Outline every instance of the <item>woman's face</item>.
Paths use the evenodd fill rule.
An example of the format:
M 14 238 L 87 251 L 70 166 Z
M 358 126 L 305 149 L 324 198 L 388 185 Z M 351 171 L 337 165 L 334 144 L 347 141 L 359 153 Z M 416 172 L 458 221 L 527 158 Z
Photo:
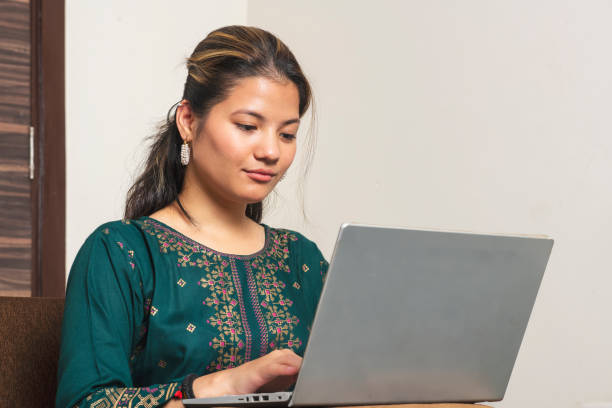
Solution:
M 295 137 L 299 124 L 299 96 L 297 88 L 291 81 L 280 82 L 263 77 L 248 77 L 239 81 L 226 99 L 212 107 L 203 124 L 193 126 L 192 129 L 199 129 L 199 134 L 191 139 L 192 158 L 187 171 L 192 171 L 204 190 L 220 199 L 238 203 L 254 203 L 262 200 L 269 194 L 293 161 L 296 151 L 296 142 Z

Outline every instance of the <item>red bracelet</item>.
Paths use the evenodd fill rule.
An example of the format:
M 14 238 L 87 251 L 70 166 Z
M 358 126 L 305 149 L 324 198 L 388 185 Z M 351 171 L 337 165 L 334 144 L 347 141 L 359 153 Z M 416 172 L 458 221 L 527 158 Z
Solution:
M 172 398 L 175 399 L 181 399 L 182 401 L 183 397 L 183 394 L 181 390 L 179 390 L 181 389 L 177 390 L 174 394 Z

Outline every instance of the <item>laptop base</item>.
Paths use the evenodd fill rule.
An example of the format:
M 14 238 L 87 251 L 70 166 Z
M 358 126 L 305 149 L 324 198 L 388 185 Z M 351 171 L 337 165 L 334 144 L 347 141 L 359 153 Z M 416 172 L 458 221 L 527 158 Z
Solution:
M 182 400 L 183 405 L 187 407 L 199 408 L 212 407 L 234 407 L 238 406 L 259 407 L 288 407 L 293 393 L 291 392 L 276 392 L 274 393 L 259 393 L 239 395 L 233 395 L 211 398 L 189 399 Z

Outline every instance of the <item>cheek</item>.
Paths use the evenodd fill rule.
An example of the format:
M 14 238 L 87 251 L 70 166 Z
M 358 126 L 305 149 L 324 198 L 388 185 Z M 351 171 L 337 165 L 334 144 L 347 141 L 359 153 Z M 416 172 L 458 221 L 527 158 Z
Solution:
M 206 133 L 201 134 L 197 149 L 200 159 L 204 162 L 210 163 L 215 162 L 222 166 L 230 165 L 243 160 L 246 153 L 248 153 L 248 148 L 245 144 L 243 139 L 237 132 L 230 128 L 224 127 L 212 129 Z
M 286 150 L 283 153 L 283 161 L 282 165 L 285 169 L 286 170 L 292 163 L 294 159 L 296 154 L 296 150 L 297 146 L 295 142 L 291 144 L 286 146 Z

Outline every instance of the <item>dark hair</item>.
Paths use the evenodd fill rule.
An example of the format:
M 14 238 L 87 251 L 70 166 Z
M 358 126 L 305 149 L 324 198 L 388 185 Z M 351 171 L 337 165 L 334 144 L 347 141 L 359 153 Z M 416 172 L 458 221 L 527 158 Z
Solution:
M 200 118 L 204 118 L 213 106 L 225 99 L 239 80 L 247 77 L 262 76 L 278 80 L 289 80 L 296 85 L 299 95 L 299 116 L 302 117 L 310 105 L 312 98 L 310 86 L 293 54 L 283 42 L 271 33 L 255 27 L 234 25 L 220 28 L 209 33 L 207 37 L 199 43 L 187 61 L 188 73 L 182 98 L 188 101 L 193 112 Z M 173 111 L 176 105 L 170 108 L 165 122 L 160 128 L 157 134 L 152 137 L 153 141 L 143 171 L 129 190 L 127 196 L 124 219 L 132 219 L 151 214 L 176 200 L 184 182 L 185 168 L 181 165 L 179 150 L 183 141 L 179 133 Z M 260 223 L 263 213 L 263 202 L 247 204 L 246 216 Z M 308 164 L 313 150 L 311 145 L 307 160 Z

